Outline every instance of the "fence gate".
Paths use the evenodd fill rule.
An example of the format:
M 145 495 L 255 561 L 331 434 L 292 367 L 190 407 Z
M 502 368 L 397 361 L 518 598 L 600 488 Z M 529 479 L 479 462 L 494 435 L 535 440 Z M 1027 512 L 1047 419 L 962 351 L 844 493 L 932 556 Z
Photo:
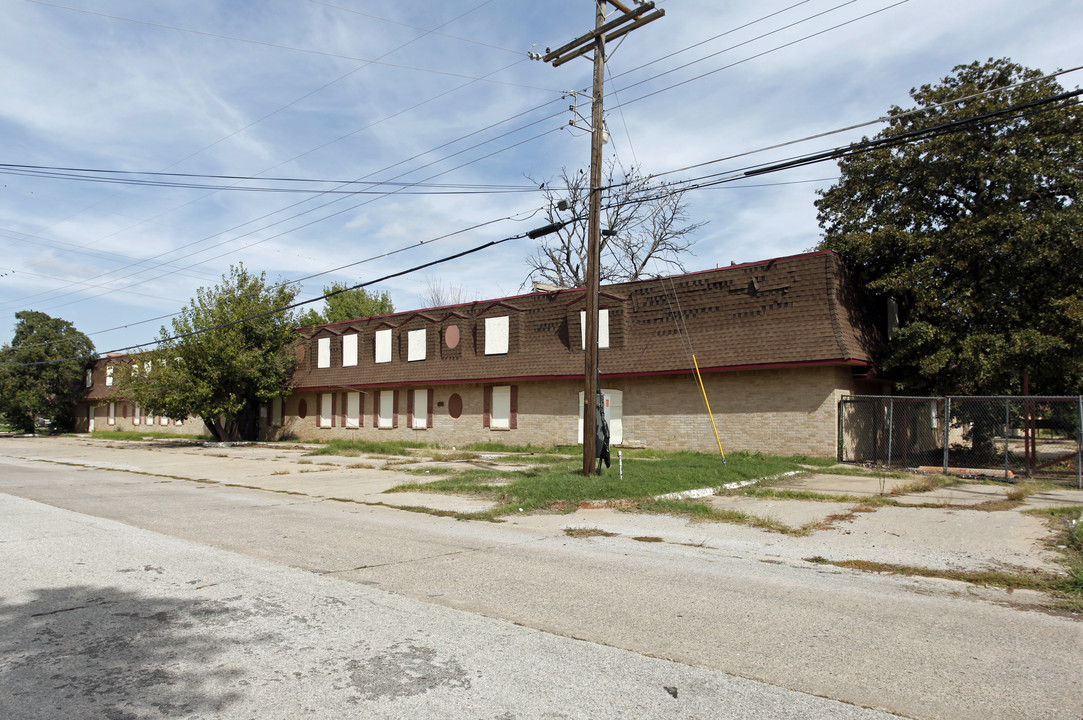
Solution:
M 894 467 L 935 467 L 946 473 L 951 468 L 982 469 L 995 477 L 1036 477 L 1073 484 L 1083 489 L 1083 396 L 1053 397 L 1025 396 L 951 397 L 848 396 L 839 402 L 839 461 Z

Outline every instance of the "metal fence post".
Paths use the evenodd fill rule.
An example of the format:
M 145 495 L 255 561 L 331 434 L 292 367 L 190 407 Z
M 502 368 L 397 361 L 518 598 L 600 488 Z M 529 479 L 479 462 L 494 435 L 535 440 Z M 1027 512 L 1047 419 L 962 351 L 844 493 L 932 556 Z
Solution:
M 1083 490 L 1083 394 L 1078 399 L 1077 452 L 1077 485 L 1079 489 Z
M 1009 444 L 1010 422 L 1010 397 L 1005 397 L 1005 414 L 1004 437 L 1004 462 L 1005 478 L 1008 478 L 1009 464 Z
M 946 476 L 949 471 L 950 424 L 951 416 L 951 396 L 945 398 L 944 426 L 943 459 L 943 472 Z
M 888 439 L 886 463 L 888 467 L 892 466 L 891 456 L 892 458 L 893 426 L 893 417 L 894 399 L 892 398 L 889 402 L 888 433 Z

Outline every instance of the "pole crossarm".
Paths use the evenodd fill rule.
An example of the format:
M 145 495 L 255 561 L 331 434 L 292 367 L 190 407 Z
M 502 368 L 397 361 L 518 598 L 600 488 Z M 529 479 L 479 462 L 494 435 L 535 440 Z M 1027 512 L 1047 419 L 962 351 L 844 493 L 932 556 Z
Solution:
M 656 19 L 663 17 L 665 13 L 665 9 L 658 9 L 646 15 L 644 13 L 654 9 L 654 2 L 648 2 L 600 26 L 553 51 L 548 50 L 542 59 L 545 63 L 552 62 L 553 66 L 557 67 L 594 49 L 594 42 L 599 36 L 608 35 L 607 39 L 613 39 L 621 36 Z M 633 23 L 625 27 L 620 27 L 628 23 Z M 623 9 L 618 3 L 612 3 Z

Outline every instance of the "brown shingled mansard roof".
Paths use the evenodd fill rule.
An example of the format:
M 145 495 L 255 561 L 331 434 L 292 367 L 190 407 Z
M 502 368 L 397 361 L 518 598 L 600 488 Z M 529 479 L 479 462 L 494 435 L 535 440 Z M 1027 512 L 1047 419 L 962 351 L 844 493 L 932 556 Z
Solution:
M 841 257 L 827 250 L 685 274 L 602 286 L 600 307 L 608 310 L 610 347 L 600 350 L 600 372 L 605 377 L 691 372 L 691 352 L 704 372 L 820 364 L 869 368 L 876 336 L 865 295 L 853 283 Z M 585 308 L 585 291 L 579 288 L 452 305 L 298 329 L 301 340 L 295 384 L 298 388 L 360 387 L 581 377 L 583 368 L 580 312 Z M 509 317 L 509 346 L 507 354 L 485 355 L 485 319 Z M 392 363 L 375 364 L 374 333 L 392 330 Z M 358 333 L 358 366 L 343 368 L 341 335 Z M 425 329 L 425 360 L 407 361 L 408 332 Z M 317 369 L 317 340 L 332 337 L 330 367 Z

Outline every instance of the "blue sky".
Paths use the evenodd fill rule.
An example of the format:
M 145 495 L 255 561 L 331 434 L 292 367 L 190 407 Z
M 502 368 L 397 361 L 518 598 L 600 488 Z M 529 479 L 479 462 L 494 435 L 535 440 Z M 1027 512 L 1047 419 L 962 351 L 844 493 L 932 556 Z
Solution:
M 592 64 L 585 58 L 557 68 L 527 58 L 527 53 L 561 45 L 594 26 L 590 0 L 446 0 L 440 3 L 411 0 L 0 0 L 0 164 L 243 177 L 248 180 L 113 175 L 230 189 L 89 182 L 14 171 L 0 175 L 0 341 L 10 341 L 17 311 L 31 309 L 70 320 L 103 352 L 152 342 L 169 316 L 238 262 L 274 281 L 303 279 L 299 298 L 317 297 L 330 282 L 365 282 L 543 225 L 536 183 L 589 164 L 589 136 L 570 128 L 567 91 L 589 88 Z M 1000 56 L 1048 72 L 1083 65 L 1076 28 L 1083 26 L 1083 3 L 1004 0 L 765 0 L 749 1 L 668 0 L 665 17 L 609 46 L 606 122 L 612 137 L 605 154 L 649 173 L 663 173 L 872 120 L 894 105 L 909 106 L 909 89 L 941 79 L 956 65 Z M 829 162 L 686 195 L 692 221 L 706 222 L 685 265 L 691 270 L 803 252 L 820 240 L 813 200 L 838 174 Z M 460 287 L 469 299 L 499 297 L 523 292 L 531 241 L 523 239 L 380 284 L 401 311 L 419 307 L 430 281 Z M 842 144 L 879 131 L 877 125 L 712 165 L 707 171 L 724 171 Z M 1077 88 L 1081 72 L 1061 76 L 1064 87 Z M 695 177 L 704 169 L 667 174 L 671 181 Z M 336 182 L 281 182 L 270 177 Z M 342 181 L 397 183 L 372 186 Z

